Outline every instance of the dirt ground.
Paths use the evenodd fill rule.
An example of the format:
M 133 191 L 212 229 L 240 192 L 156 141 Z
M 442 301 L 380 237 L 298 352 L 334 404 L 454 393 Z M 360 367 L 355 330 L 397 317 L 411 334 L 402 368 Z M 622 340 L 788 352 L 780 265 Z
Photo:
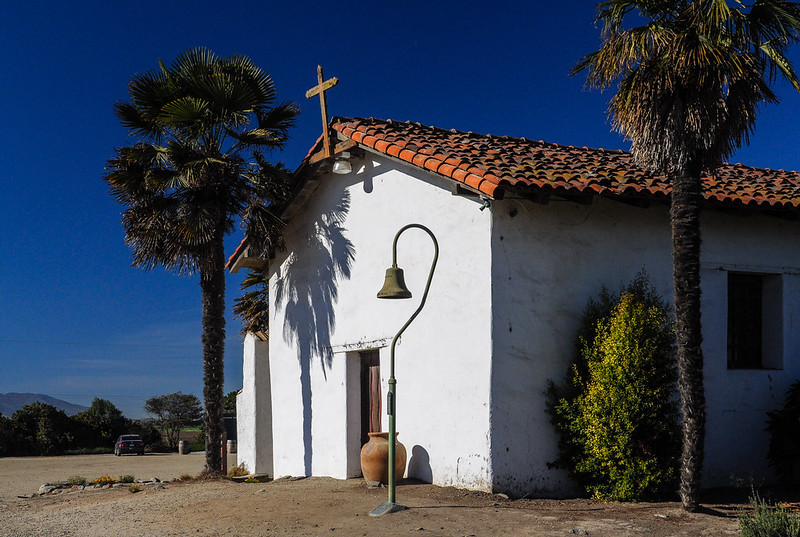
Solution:
M 79 475 L 90 480 L 108 474 L 116 478 L 122 475 L 132 475 L 139 479 L 148 479 L 155 477 L 165 481 L 187 474 L 193 476 L 197 475 L 204 469 L 205 457 L 204 452 L 194 452 L 186 455 L 155 453 L 148 453 L 143 456 L 127 455 L 116 457 L 110 454 L 54 457 L 14 457 L 0 458 L 0 503 L 8 498 L 35 492 L 43 483 L 65 480 L 72 476 Z M 229 466 L 236 465 L 236 454 L 228 456 Z
M 677 503 L 617 504 L 580 499 L 560 500 L 507 499 L 502 496 L 409 482 L 397 486 L 397 501 L 410 509 L 380 517 L 368 517 L 369 511 L 387 499 L 386 489 L 368 489 L 362 480 L 337 480 L 329 478 L 282 479 L 265 483 L 237 483 L 226 480 L 171 482 L 132 493 L 125 488 L 84 490 L 27 498 L 17 497 L 35 492 L 42 483 L 81 474 L 90 480 L 104 474 L 116 475 L 129 474 L 145 479 L 156 477 L 164 481 L 186 474 L 196 475 L 203 469 L 203 454 L 116 457 L 101 455 L 73 457 L 0 459 L 0 535 L 19 537 L 55 537 L 128 535 L 269 536 L 314 536 L 325 535 L 370 536 L 562 536 L 580 535 L 626 537 L 709 536 L 738 535 L 737 515 L 743 504 L 728 502 L 709 502 L 700 513 L 684 513 Z

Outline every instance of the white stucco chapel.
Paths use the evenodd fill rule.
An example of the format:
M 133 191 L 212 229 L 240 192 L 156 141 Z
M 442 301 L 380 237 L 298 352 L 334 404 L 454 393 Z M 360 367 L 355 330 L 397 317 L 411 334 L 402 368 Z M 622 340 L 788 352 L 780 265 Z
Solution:
M 544 407 L 548 380 L 563 382 L 572 357 L 579 319 L 590 297 L 631 281 L 643 268 L 665 299 L 672 296 L 672 271 L 668 181 L 638 168 L 627 153 L 446 130 L 419 124 L 372 119 L 334 118 L 330 123 L 334 156 L 319 158 L 320 140 L 296 172 L 293 196 L 281 209 L 286 248 L 260 260 L 250 255 L 246 239 L 228 263 L 233 272 L 247 266 L 264 267 L 269 276 L 269 334 L 248 335 L 244 342 L 244 382 L 238 398 L 238 457 L 250 472 L 275 476 L 330 476 L 343 479 L 361 475 L 359 454 L 369 428 L 369 400 L 381 399 L 385 415 L 390 340 L 419 304 L 433 255 L 433 243 L 423 231 L 409 228 L 397 242 L 397 262 L 414 297 L 408 300 L 382 300 L 375 298 L 392 259 L 392 242 L 398 230 L 410 222 L 427 226 L 439 241 L 439 259 L 424 309 L 399 339 L 396 349 L 397 432 L 409 455 L 405 476 L 436 484 L 517 495 L 560 496 L 576 492 L 567 474 L 547 465 L 557 458 L 558 438 Z M 789 386 L 800 374 L 800 174 L 729 164 L 704 179 L 701 266 L 707 420 L 703 487 L 729 486 L 733 480 L 768 482 L 776 479 L 767 463 L 766 413 L 780 407 Z M 742 276 L 758 280 L 761 295 L 760 352 L 744 361 L 731 351 L 731 291 Z M 380 372 L 379 395 L 370 389 L 369 369 Z M 342 174 L 331 171 L 337 159 L 346 159 L 352 171 Z

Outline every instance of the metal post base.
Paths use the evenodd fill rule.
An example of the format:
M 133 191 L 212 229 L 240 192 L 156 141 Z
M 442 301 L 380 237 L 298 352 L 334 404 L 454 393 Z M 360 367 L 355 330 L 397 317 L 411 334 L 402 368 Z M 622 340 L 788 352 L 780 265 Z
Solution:
M 384 502 L 369 512 L 369 516 L 375 517 L 384 515 L 408 509 L 406 506 L 392 502 Z

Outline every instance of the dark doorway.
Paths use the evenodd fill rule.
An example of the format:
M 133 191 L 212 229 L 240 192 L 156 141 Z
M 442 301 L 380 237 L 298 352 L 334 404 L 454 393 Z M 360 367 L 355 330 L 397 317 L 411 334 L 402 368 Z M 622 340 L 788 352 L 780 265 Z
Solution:
M 361 445 L 365 444 L 369 440 L 368 432 L 381 432 L 381 413 L 382 409 L 380 366 L 379 350 L 374 350 L 359 352 L 360 359 L 361 429 Z

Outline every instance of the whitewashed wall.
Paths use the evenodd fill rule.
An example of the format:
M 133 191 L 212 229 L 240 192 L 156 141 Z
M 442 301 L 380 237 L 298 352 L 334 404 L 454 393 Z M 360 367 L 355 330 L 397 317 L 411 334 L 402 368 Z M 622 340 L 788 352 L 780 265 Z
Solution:
M 774 472 L 767 466 L 766 457 L 769 434 L 765 431 L 767 412 L 782 407 L 788 386 L 800 379 L 800 223 L 766 216 L 738 217 L 708 212 L 703 220 L 706 237 L 702 253 L 702 272 L 705 375 L 708 416 L 704 481 L 705 486 L 757 486 L 775 481 Z M 747 370 L 728 370 L 727 365 L 727 271 L 740 271 L 782 275 L 783 325 L 777 335 L 783 343 L 783 363 L 781 369 Z
M 571 359 L 580 317 L 590 297 L 596 297 L 603 285 L 614 291 L 632 280 L 642 268 L 646 269 L 653 284 L 665 294 L 670 290 L 670 234 L 665 222 L 666 210 L 662 208 L 640 209 L 602 199 L 595 199 L 592 206 L 554 200 L 547 205 L 507 201 L 492 203 L 495 222 L 492 238 L 494 315 L 493 320 L 494 358 L 492 376 L 492 446 L 495 489 L 511 493 L 548 496 L 574 493 L 573 485 L 564 473 L 547 467 L 557 456 L 557 436 L 545 411 L 545 395 L 548 380 L 563 382 Z
M 245 337 L 243 348 L 243 386 L 237 397 L 237 464 L 243 464 L 250 473 L 273 476 L 272 429 L 272 409 L 271 404 L 268 344 L 257 339 L 251 333 Z
M 407 475 L 442 485 L 534 495 L 566 495 L 575 491 L 565 473 L 546 467 L 557 456 L 557 437 L 546 415 L 544 397 L 548 380 L 563 381 L 571 356 L 578 322 L 589 297 L 596 296 L 603 284 L 613 290 L 631 281 L 643 267 L 667 300 L 671 299 L 671 249 L 667 207 L 656 204 L 646 210 L 597 197 L 590 206 L 555 200 L 546 206 L 515 200 L 493 202 L 490 210 L 480 211 L 480 200 L 454 196 L 440 181 L 387 159 L 371 156 L 347 176 L 328 175 L 286 229 L 287 248 L 271 263 L 269 368 L 272 409 L 272 462 L 274 475 L 325 475 L 342 478 L 360 474 L 359 351 L 378 349 L 380 356 L 385 407 L 391 337 L 418 305 L 433 253 L 428 235 L 412 228 L 399 241 L 398 262 L 415 297 L 407 301 L 380 300 L 375 297 L 391 259 L 391 242 L 398 228 L 413 221 L 430 227 L 440 241 L 440 259 L 426 308 L 404 334 L 397 348 L 397 428 L 410 457 Z M 781 405 L 788 385 L 800 376 L 800 313 L 797 308 L 800 284 L 800 225 L 762 215 L 745 218 L 707 210 L 703 215 L 703 311 L 708 417 L 704 487 L 770 481 L 773 477 L 765 465 L 765 412 Z M 727 274 L 728 270 L 782 273 L 784 362 L 781 370 L 729 371 L 726 364 Z M 239 450 L 247 449 L 240 434 Z
M 603 199 L 597 199 L 589 206 L 554 201 L 545 206 L 512 201 L 494 202 L 492 244 L 493 274 L 493 332 L 494 350 L 491 415 L 494 489 L 520 494 L 567 494 L 573 489 L 564 473 L 546 467 L 557 456 L 557 437 L 545 413 L 544 395 L 549 378 L 562 383 L 570 360 L 579 319 L 590 296 L 596 296 L 603 284 L 613 291 L 631 280 L 645 267 L 652 282 L 670 302 L 672 297 L 670 238 L 667 207 L 655 205 L 646 210 Z M 766 435 L 763 431 L 766 411 L 779 406 L 790 382 L 800 376 L 798 310 L 800 251 L 797 223 L 765 217 L 743 218 L 707 210 L 703 216 L 703 307 L 705 370 L 708 405 L 708 421 L 704 486 L 731 485 L 731 475 L 764 480 L 772 478 L 765 465 Z M 728 371 L 726 362 L 727 268 L 784 272 L 784 369 L 779 371 Z
M 432 242 L 423 231 L 412 229 L 405 232 L 398 243 L 398 262 L 415 297 L 409 300 L 379 300 L 375 296 L 392 261 L 391 243 L 397 230 L 411 222 L 429 226 L 440 242 L 440 259 L 425 309 L 402 336 L 396 351 L 397 404 L 397 431 L 409 454 L 408 475 L 441 484 L 486 489 L 492 486 L 489 459 L 489 392 L 491 347 L 490 266 L 491 213 L 476 200 L 453 196 L 440 182 L 399 172 L 398 165 L 380 157 L 357 163 L 353 175 L 325 175 L 314 195 L 288 225 L 285 236 L 287 247 L 271 264 L 270 295 L 270 370 L 272 381 L 274 457 L 274 475 L 326 475 L 342 478 L 359 474 L 358 350 L 379 349 L 384 396 L 384 431 L 390 340 L 419 304 L 433 253 Z

